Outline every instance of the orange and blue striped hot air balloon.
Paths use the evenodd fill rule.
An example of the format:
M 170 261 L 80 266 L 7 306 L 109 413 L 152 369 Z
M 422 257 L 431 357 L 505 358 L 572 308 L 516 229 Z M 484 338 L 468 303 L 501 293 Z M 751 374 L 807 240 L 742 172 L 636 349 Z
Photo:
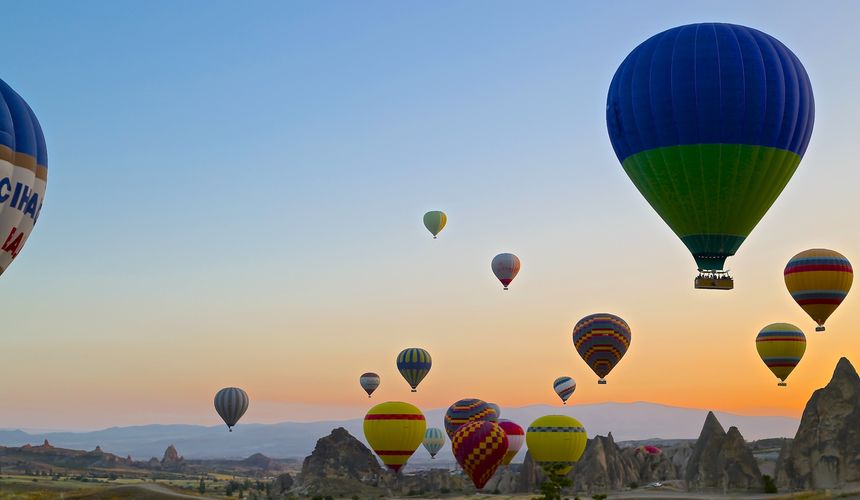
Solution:
M 444 423 L 446 432 L 451 440 L 458 429 L 462 426 L 473 421 L 497 421 L 498 416 L 493 408 L 487 403 L 482 400 L 475 398 L 468 398 L 459 400 L 449 407 L 444 418 Z
M 403 402 L 386 402 L 372 407 L 365 417 L 363 427 L 366 440 L 370 446 L 388 468 L 396 472 L 400 470 L 423 441 L 426 428 L 426 422 L 423 414 L 416 406 Z
M 432 360 L 429 353 L 425 350 L 420 348 L 406 348 L 398 356 L 396 362 L 397 368 L 403 377 L 409 384 L 412 388 L 412 392 L 417 392 L 417 387 L 429 372 L 432 366 Z
M 508 439 L 504 430 L 494 422 L 484 421 L 475 421 L 462 426 L 456 433 L 452 439 L 453 452 L 459 464 L 472 480 L 476 488 L 482 489 L 502 463 L 508 448 Z
M 833 250 L 821 249 L 811 249 L 802 252 L 792 257 L 784 269 L 784 278 L 786 286 L 792 297 L 811 318 L 818 324 L 816 331 L 825 331 L 824 323 L 842 302 L 850 289 L 853 281 L 853 272 L 850 262 L 841 254 Z
M 588 315 L 575 325 L 573 332 L 573 342 L 579 354 L 591 369 L 600 377 L 598 384 L 606 384 L 605 378 L 621 359 L 629 348 L 631 340 L 631 331 L 629 325 L 621 318 L 612 314 L 604 313 Z
M 806 338 L 802 331 L 796 326 L 786 323 L 775 323 L 767 326 L 760 331 L 756 339 L 756 347 L 760 356 L 767 366 L 780 381 L 778 386 L 786 386 L 785 381 L 801 359 L 806 349 Z

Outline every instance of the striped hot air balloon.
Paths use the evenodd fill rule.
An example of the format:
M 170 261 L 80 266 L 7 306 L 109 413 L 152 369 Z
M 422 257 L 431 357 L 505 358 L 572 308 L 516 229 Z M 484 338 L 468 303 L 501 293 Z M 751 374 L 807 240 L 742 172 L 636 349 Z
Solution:
M 784 278 L 786 286 L 792 297 L 809 316 L 818 324 L 815 331 L 824 331 L 826 321 L 847 296 L 853 281 L 853 270 L 849 261 L 841 254 L 833 250 L 821 249 L 809 249 L 792 257 L 784 269 Z
M 424 225 L 433 236 L 433 239 L 436 239 L 438 234 L 445 226 L 447 221 L 447 217 L 445 213 L 441 211 L 430 211 L 424 214 L 423 221 Z
M 412 388 L 412 392 L 417 392 L 417 387 L 430 371 L 432 364 L 432 360 L 429 353 L 425 350 L 420 348 L 407 348 L 400 352 L 396 362 L 397 368 L 403 377 L 409 384 Z
M 636 47 L 619 66 L 609 86 L 606 111 L 607 126 L 612 146 L 627 175 L 656 212 L 688 248 L 701 272 L 718 277 L 727 258 L 735 253 L 785 187 L 801 161 L 811 137 L 814 120 L 814 98 L 809 78 L 799 59 L 777 39 L 758 30 L 733 24 L 705 23 L 676 27 L 655 35 Z M 731 289 L 731 281 L 701 279 L 696 288 Z
M 435 459 L 435 455 L 442 449 L 446 442 L 446 437 L 442 430 L 437 428 L 427 428 L 423 440 L 423 445 L 428 452 L 430 453 L 431 457 Z
M 567 474 L 582 455 L 585 449 L 587 441 L 586 431 L 580 422 L 572 417 L 559 415 L 548 415 L 536 419 L 528 428 L 526 434 L 526 441 L 528 450 L 537 465 L 541 466 L 546 472 L 562 475 Z
M 501 418 L 501 409 L 499 405 L 495 403 L 488 403 L 490 402 L 486 403 L 495 411 L 497 419 Z
M 606 384 L 605 378 L 621 359 L 629 348 L 631 340 L 631 331 L 629 325 L 621 318 L 612 314 L 604 313 L 588 315 L 575 325 L 573 332 L 573 342 L 579 354 L 591 369 L 600 377 L 598 384 Z
M 502 463 L 508 448 L 508 438 L 500 426 L 493 422 L 485 421 L 474 421 L 466 424 L 460 428 L 452 438 L 452 448 L 457 461 L 466 473 L 472 480 L 476 488 L 482 489 Z
M 806 338 L 802 331 L 796 326 L 786 323 L 775 323 L 767 326 L 760 331 L 756 339 L 756 347 L 759 354 L 766 365 L 780 381 L 778 386 L 786 386 L 785 381 L 800 361 L 806 349 Z
M 366 440 L 370 446 L 388 468 L 396 472 L 400 470 L 423 441 L 426 428 L 425 416 L 416 406 L 403 402 L 386 402 L 372 407 L 365 417 L 363 427 Z
M 472 398 L 468 398 L 457 401 L 449 407 L 444 418 L 445 429 L 450 439 L 452 438 L 459 428 L 467 423 L 474 421 L 496 421 L 498 417 L 490 405 L 480 399 Z
M 576 384 L 575 380 L 568 376 L 562 376 L 554 380 L 553 387 L 554 390 L 565 405 L 570 396 L 573 394 L 576 388 Z
M 508 466 L 521 448 L 525 441 L 525 433 L 522 427 L 512 421 L 503 419 L 498 421 L 498 425 L 504 430 L 508 440 L 508 448 L 503 460 L 502 465 Z
M 247 394 L 244 390 L 234 387 L 220 389 L 216 394 L 214 400 L 214 405 L 217 412 L 225 422 L 230 432 L 247 410 L 249 405 L 249 399 Z
M 380 378 L 378 374 L 371 372 L 366 372 L 360 376 L 360 384 L 370 398 L 373 392 L 377 389 L 380 384 Z
M 516 255 L 509 253 L 503 253 L 495 256 L 491 263 L 491 268 L 494 274 L 503 286 L 503 290 L 508 290 L 509 285 L 517 275 L 520 270 L 521 265 L 520 260 Z
M 0 80 L 0 275 L 5 271 L 23 248 L 39 216 L 44 199 L 47 180 L 47 148 L 41 127 L 34 113 L 24 99 L 8 86 L 4 81 Z

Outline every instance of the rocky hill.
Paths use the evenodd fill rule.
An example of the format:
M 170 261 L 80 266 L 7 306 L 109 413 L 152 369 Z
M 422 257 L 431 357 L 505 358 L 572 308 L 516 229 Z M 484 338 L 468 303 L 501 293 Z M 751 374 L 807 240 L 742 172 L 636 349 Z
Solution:
M 762 475 L 758 467 L 757 462 L 737 428 L 732 426 L 727 433 L 711 411 L 707 417 L 701 433 L 687 463 L 684 477 L 688 490 L 715 490 L 726 492 L 733 490 L 754 490 L 761 491 L 763 487 Z
M 860 483 L 860 378 L 848 359 L 842 357 L 837 364 L 830 382 L 823 388 L 815 391 L 805 407 L 795 439 L 786 442 L 781 451 L 776 473 L 776 480 L 780 488 L 796 490 L 843 488 Z

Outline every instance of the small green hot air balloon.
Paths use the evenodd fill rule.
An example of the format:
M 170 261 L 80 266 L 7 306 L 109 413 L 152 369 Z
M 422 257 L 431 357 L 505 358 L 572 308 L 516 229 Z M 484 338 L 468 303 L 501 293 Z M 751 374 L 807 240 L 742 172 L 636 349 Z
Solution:
M 423 221 L 425 226 L 432 235 L 435 240 L 438 234 L 445 226 L 447 221 L 447 217 L 445 213 L 441 211 L 430 211 L 424 214 Z

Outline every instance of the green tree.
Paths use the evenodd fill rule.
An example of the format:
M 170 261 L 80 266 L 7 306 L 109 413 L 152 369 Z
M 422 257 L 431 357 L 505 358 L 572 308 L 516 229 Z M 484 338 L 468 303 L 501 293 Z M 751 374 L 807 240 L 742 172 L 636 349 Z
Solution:
M 201 477 L 200 480 L 198 487 L 198 492 L 201 494 L 205 494 L 206 490 L 206 486 L 205 483 L 204 478 Z
M 770 494 L 774 494 L 778 492 L 777 487 L 772 477 L 768 475 L 763 475 L 762 477 L 764 485 L 764 492 Z
M 554 464 L 544 469 L 546 477 L 541 486 L 541 496 L 533 500 L 562 500 L 562 493 L 563 489 L 572 485 L 572 481 L 565 474 L 561 473 L 565 466 L 561 464 Z

